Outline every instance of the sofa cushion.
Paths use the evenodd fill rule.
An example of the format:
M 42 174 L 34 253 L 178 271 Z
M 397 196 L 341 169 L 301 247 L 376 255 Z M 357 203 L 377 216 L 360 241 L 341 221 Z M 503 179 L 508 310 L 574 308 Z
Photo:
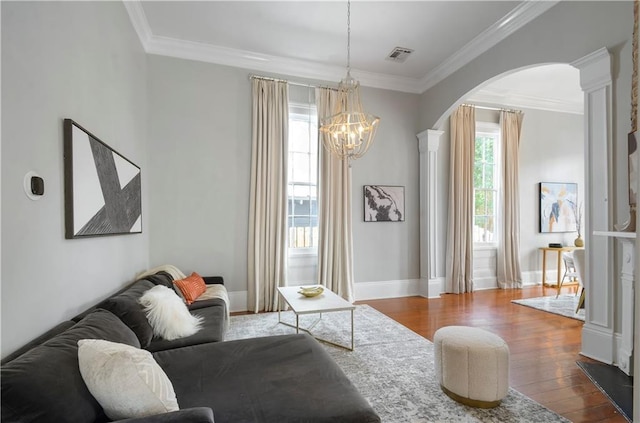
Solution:
M 0 375 L 2 402 L 2 421 L 80 423 L 92 423 L 103 416 L 102 408 L 88 390 L 81 376 L 78 365 L 78 339 L 103 339 L 139 347 L 138 339 L 132 331 L 113 314 L 105 310 L 96 310 L 69 329 L 27 352 L 1 368 Z
M 155 285 L 163 285 L 173 290 L 173 277 L 168 273 L 164 271 L 160 271 L 152 275 L 145 276 L 143 279 L 151 282 Z
M 206 285 L 203 279 L 200 275 L 195 272 L 194 271 L 191 275 L 183 279 L 177 280 L 173 282 L 179 289 L 182 294 L 182 296 L 187 304 L 191 304 L 193 302 L 202 294 L 206 291 Z
M 152 327 L 155 336 L 169 340 L 173 340 L 193 335 L 200 330 L 202 318 L 194 315 L 190 313 L 182 299 L 176 294 L 174 290 L 162 285 L 158 285 L 145 292 L 139 301 L 145 312 L 147 319 Z
M 226 331 L 227 326 L 226 315 L 226 306 L 223 300 L 219 299 L 213 299 L 207 301 L 209 306 L 190 311 L 195 316 L 201 318 L 201 329 L 193 335 L 173 340 L 168 340 L 158 337 L 154 337 L 150 344 L 145 348 L 152 352 L 181 347 L 206 343 L 223 341 Z
M 380 422 L 379 417 L 321 345 L 307 334 L 258 338 L 205 344 L 153 353 L 155 358 L 171 380 L 182 408 L 195 407 L 211 407 L 214 413 L 216 423 L 235 422 L 305 422 L 310 423 L 347 422 Z
M 140 298 L 146 291 L 155 286 L 152 282 L 143 279 L 136 282 L 123 292 L 107 299 L 98 305 L 99 308 L 103 308 L 111 312 L 120 318 L 137 336 L 142 348 L 146 348 L 153 337 L 153 330 L 148 321 L 143 309 L 142 305 L 138 302 Z
M 142 417 L 179 410 L 178 403 L 171 383 L 164 372 L 158 365 L 148 351 L 123 344 L 97 339 L 83 339 L 78 342 L 79 348 L 78 352 L 80 372 L 90 392 L 102 406 L 107 416 L 112 419 L 120 419 Z
M 43 343 L 55 336 L 61 333 L 74 326 L 78 322 L 72 321 L 63 321 L 55 326 L 51 329 L 28 343 L 21 347 L 17 350 L 3 358 L 0 362 L 1 365 L 5 365 L 26 352 Z

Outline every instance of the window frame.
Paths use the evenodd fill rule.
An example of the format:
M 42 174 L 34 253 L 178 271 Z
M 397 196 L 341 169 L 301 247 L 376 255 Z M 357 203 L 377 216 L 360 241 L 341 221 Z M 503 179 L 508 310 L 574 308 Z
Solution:
M 291 244 L 289 229 L 289 220 L 297 217 L 303 217 L 307 216 L 312 220 L 314 216 L 318 220 L 318 185 L 319 173 L 318 166 L 319 142 L 317 109 L 315 104 L 311 103 L 290 102 L 289 103 L 289 122 L 296 120 L 307 122 L 312 122 L 309 132 L 311 136 L 311 129 L 315 122 L 316 134 L 316 149 L 315 153 L 310 149 L 310 160 L 315 154 L 316 160 L 316 166 L 315 185 L 311 182 L 307 183 L 287 180 L 287 250 L 289 256 L 303 257 L 306 256 L 317 256 L 317 246 L 301 247 L 290 246 Z M 315 187 L 316 214 L 311 214 L 313 207 L 311 200 L 309 205 L 310 209 L 310 215 L 299 215 L 293 214 L 294 206 L 290 202 L 296 200 L 289 196 L 289 189 L 295 185 L 308 185 L 311 189 Z M 288 153 L 288 173 L 292 172 L 291 168 L 292 164 L 291 158 L 293 153 L 289 147 Z M 292 214 L 289 214 L 289 207 L 291 207 Z M 314 226 L 308 226 L 310 229 Z M 315 240 L 317 244 L 317 236 Z
M 493 220 L 494 218 L 494 233 L 493 240 L 485 242 L 481 241 L 476 241 L 474 236 L 473 243 L 474 249 L 493 249 L 498 247 L 500 230 L 501 215 L 499 211 L 499 206 L 501 198 L 500 193 L 501 186 L 500 182 L 501 166 L 500 162 L 501 152 L 501 131 L 499 123 L 489 122 L 480 122 L 476 122 L 474 145 L 474 160 L 473 165 L 475 170 L 476 163 L 475 158 L 475 139 L 480 136 L 489 137 L 494 139 L 493 189 L 480 188 L 483 190 L 495 192 Z M 473 226 L 475 229 L 476 212 L 475 201 L 476 187 L 474 182 L 473 191 L 474 190 L 472 211 L 473 215 Z

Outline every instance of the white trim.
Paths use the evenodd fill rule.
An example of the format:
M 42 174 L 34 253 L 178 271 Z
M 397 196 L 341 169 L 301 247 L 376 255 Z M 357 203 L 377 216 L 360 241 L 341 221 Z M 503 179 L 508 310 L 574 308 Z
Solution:
M 584 106 L 583 101 L 569 101 L 562 99 L 553 99 L 546 97 L 540 97 L 522 94 L 511 91 L 507 93 L 483 89 L 475 93 L 465 101 L 472 103 L 498 104 L 504 107 L 544 110 L 548 111 L 584 115 Z
M 409 279 L 405 280 L 376 281 L 372 282 L 356 282 L 354 285 L 354 294 L 356 301 L 404 297 L 411 296 L 419 296 L 421 283 L 420 279 Z
M 496 289 L 498 288 L 497 277 L 495 276 L 491 276 L 487 277 L 473 277 L 473 287 L 474 291 L 479 291 L 483 290 Z
M 439 298 L 441 294 L 445 292 L 444 285 L 445 287 L 445 278 L 440 277 L 440 278 L 429 279 L 428 284 L 428 298 Z
M 523 2 L 497 22 L 485 30 L 479 35 L 459 50 L 422 78 L 420 82 L 420 93 L 424 92 L 435 85 L 491 48 L 528 23 L 547 11 L 558 3 L 558 1 L 528 1 Z
M 242 312 L 248 310 L 247 304 L 248 300 L 248 291 L 229 291 L 228 294 L 230 303 L 229 308 L 230 306 L 230 312 Z
M 149 43 L 153 35 L 141 2 L 139 1 L 123 1 L 125 7 L 129 15 L 132 25 L 134 28 L 145 51 L 148 51 Z
M 320 63 L 303 60 L 296 60 L 247 51 L 153 35 L 140 0 L 123 1 L 133 26 L 144 48 L 147 53 L 237 67 L 270 73 L 289 75 L 304 78 L 332 81 L 338 81 L 344 77 L 345 69 L 341 66 L 328 66 Z M 516 31 L 554 6 L 559 1 L 531 1 L 523 2 L 497 22 L 488 28 L 422 78 L 414 78 L 352 70 L 352 75 L 364 86 L 420 94 L 432 87 Z

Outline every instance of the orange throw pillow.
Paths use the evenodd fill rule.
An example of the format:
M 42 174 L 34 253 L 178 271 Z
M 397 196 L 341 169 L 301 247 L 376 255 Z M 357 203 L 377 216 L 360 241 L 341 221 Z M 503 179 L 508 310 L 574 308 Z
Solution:
M 198 273 L 194 272 L 189 276 L 183 279 L 174 281 L 174 283 L 180 290 L 187 304 L 191 304 L 201 295 L 206 291 L 206 285 L 202 277 Z

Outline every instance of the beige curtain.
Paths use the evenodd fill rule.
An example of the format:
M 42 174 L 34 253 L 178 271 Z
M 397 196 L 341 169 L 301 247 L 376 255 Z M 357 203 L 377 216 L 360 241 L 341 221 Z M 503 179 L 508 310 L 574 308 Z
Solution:
M 447 236 L 446 275 L 445 292 L 450 293 L 473 292 L 473 191 L 473 179 L 475 135 L 475 107 L 463 105 L 454 111 L 450 119 L 450 164 L 449 197 L 449 214 Z
M 254 78 L 252 82 L 252 149 L 248 247 L 248 309 L 255 312 L 277 310 L 279 299 L 276 287 L 286 285 L 287 229 L 287 200 L 288 116 L 288 86 L 286 82 L 265 80 Z
M 519 112 L 501 111 L 500 117 L 502 149 L 501 159 L 502 165 L 502 192 L 499 210 L 503 224 L 499 236 L 499 242 L 497 254 L 497 270 L 498 284 L 500 288 L 517 288 L 522 287 L 522 275 L 520 265 L 520 217 L 519 206 L 520 202 L 519 193 L 519 145 L 523 113 Z
M 319 176 L 318 199 L 319 203 L 318 216 L 319 223 L 318 252 L 318 282 L 350 302 L 354 302 L 353 287 L 353 251 L 352 228 L 351 173 L 348 160 L 341 160 L 332 155 L 323 147 L 324 139 L 319 146 Z M 337 91 L 325 88 L 317 88 L 316 93 L 316 100 L 319 120 L 331 115 L 337 96 Z M 319 137 L 326 136 L 322 132 Z

